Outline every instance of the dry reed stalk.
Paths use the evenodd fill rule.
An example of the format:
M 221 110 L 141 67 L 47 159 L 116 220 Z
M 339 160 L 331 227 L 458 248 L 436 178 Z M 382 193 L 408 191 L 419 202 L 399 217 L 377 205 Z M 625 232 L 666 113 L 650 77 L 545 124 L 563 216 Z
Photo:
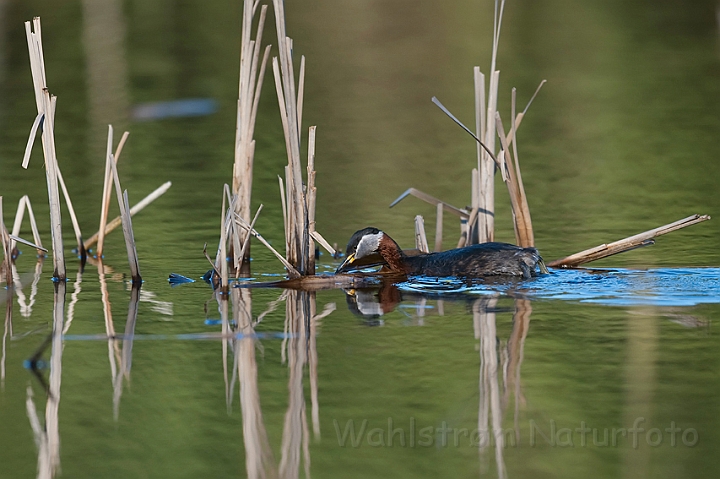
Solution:
M 241 247 L 240 257 L 245 257 L 245 252 L 249 246 L 251 234 L 245 234 L 245 240 Z M 249 230 L 253 230 L 256 222 L 259 216 L 259 215 L 263 208 L 263 204 L 260 204 L 249 226 Z M 238 268 L 238 275 L 240 270 Z
M 110 155 L 107 160 L 111 167 L 119 207 L 122 220 L 122 225 L 125 238 L 126 247 L 131 274 L 132 284 L 138 284 L 142 282 L 132 226 L 132 221 L 129 212 L 129 204 L 127 190 L 121 193 L 121 189 L 119 177 L 113 155 Z
M 33 123 L 28 139 L 25 150 L 23 159 L 22 166 L 25 170 L 28 167 L 32 150 L 36 136 L 37 136 L 37 131 L 41 124 L 44 118 L 44 113 L 38 113 Z
M 281 105 L 281 117 L 285 135 L 288 158 L 288 167 L 286 171 L 286 177 L 288 225 L 289 236 L 286 240 L 288 244 L 288 261 L 292 264 L 303 274 L 307 274 L 308 266 L 308 249 L 307 212 L 306 197 L 302 187 L 302 176 L 300 162 L 300 137 L 297 127 L 298 118 L 297 103 L 294 97 L 295 84 L 292 69 L 292 61 L 289 44 L 291 40 L 287 39 L 284 43 L 285 48 L 280 48 L 282 67 L 278 62 L 277 57 L 273 59 L 273 67 L 279 104 Z
M 461 218 L 468 218 L 469 214 L 467 210 L 457 208 L 434 197 L 415 188 L 409 188 L 390 204 L 390 209 L 408 196 L 411 195 L 434 206 L 442 205 L 445 211 L 447 211 Z
M 311 275 L 315 275 L 315 252 L 314 235 L 316 226 L 315 211 L 317 192 L 315 185 L 315 179 L 316 173 L 314 169 L 315 153 L 316 125 L 309 128 L 308 141 L 307 185 L 306 194 L 308 221 L 308 264 L 306 274 Z M 304 56 L 301 64 L 300 85 L 300 95 L 298 101 L 298 110 L 300 115 L 302 111 L 302 95 L 304 83 Z
M 304 59 L 301 59 L 300 87 L 297 94 L 293 67 L 292 48 L 292 41 L 286 34 L 284 8 L 283 1 L 273 0 L 279 48 L 279 57 L 273 58 L 273 69 L 283 128 L 285 135 L 288 166 L 286 170 L 287 208 L 287 229 L 290 234 L 286 238 L 288 249 L 287 259 L 303 274 L 311 273 L 310 259 L 311 239 L 308 221 L 308 198 L 303 190 L 300 154 L 302 113 L 299 109 L 303 104 Z
M 131 208 L 130 209 L 130 216 L 132 217 L 165 193 L 172 185 L 172 182 L 168 181 L 156 189 Z M 122 224 L 122 219 L 120 215 L 105 225 L 104 234 L 105 236 Z M 85 242 L 86 249 L 90 247 L 99 241 L 100 232 L 98 231 Z
M 476 117 L 487 118 L 483 126 L 482 120 L 478 127 L 481 131 L 479 137 L 483 139 L 488 151 L 478 148 L 478 202 L 476 206 L 480 215 L 477 230 L 479 237 L 470 236 L 471 243 L 493 241 L 494 237 L 494 182 L 495 164 L 492 154 L 495 150 L 495 113 L 497 109 L 499 78 L 499 72 L 496 68 L 500 34 L 504 9 L 505 0 L 502 0 L 498 10 L 498 1 L 496 0 L 495 5 L 493 29 L 493 40 L 490 70 L 490 79 L 487 97 L 487 106 L 486 111 L 476 111 Z M 478 68 L 476 76 L 476 97 L 478 88 L 483 88 L 481 101 L 476 100 L 476 105 L 482 107 L 484 103 L 484 75 L 477 86 L 478 74 L 482 75 Z
M 496 112 L 496 125 L 502 146 L 502 163 L 503 179 L 508 187 L 513 215 L 516 239 L 517 244 L 522 247 L 530 247 L 534 246 L 534 238 L 527 199 L 524 194 L 524 190 L 521 185 L 517 168 L 517 163 L 513 163 L 506 137 L 499 112 Z
M 510 197 L 510 203 L 512 207 L 515 230 L 515 238 L 518 245 L 524 248 L 535 246 L 535 238 L 533 234 L 532 221 L 530 218 L 530 211 L 525 194 L 525 189 L 522 184 L 522 176 L 520 176 L 520 167 L 517 161 L 516 155 L 514 163 L 510 155 L 510 149 L 499 112 L 496 112 L 495 116 L 498 133 L 502 145 L 503 169 L 503 180 L 507 186 Z M 513 130 L 512 135 L 514 136 L 515 127 L 513 125 Z
M 415 220 L 415 244 L 417 249 L 423 253 L 429 253 L 429 249 L 425 232 L 424 225 L 424 218 L 420 215 L 416 215 Z
M 39 246 L 32 242 L 23 239 L 14 235 L 10 234 L 9 237 L 12 243 L 21 243 L 36 249 L 37 250 L 42 253 L 46 253 L 49 251 L 48 250 Z M 12 252 L 12 248 L 10 251 Z
M 63 193 L 70 216 L 76 238 L 78 250 L 78 254 L 83 262 L 86 258 L 86 249 L 83 242 L 81 230 L 66 186 L 63 177 L 59 168 L 57 171 L 59 184 Z
M 530 216 L 521 176 L 519 172 L 519 163 L 517 159 L 517 148 L 514 140 L 516 131 L 530 106 L 545 81 L 544 79 L 538 87 L 522 113 L 515 115 L 515 89 L 513 89 L 512 104 L 512 114 L 514 119 L 510 133 L 506 136 L 501 122 L 499 113 L 495 111 L 495 120 L 493 124 L 497 130 L 501 140 L 502 148 L 499 158 L 493 155 L 490 147 L 485 144 L 476 134 L 471 131 L 433 96 L 432 101 L 451 119 L 475 139 L 478 144 L 494 162 L 501 172 L 502 178 L 508 187 L 510 194 L 517 242 L 522 246 L 534 246 L 534 240 Z M 480 213 L 488 213 L 474 206 L 466 227 L 461 227 L 462 232 L 458 247 L 469 244 L 476 229 L 475 225 L 477 217 Z M 514 164 L 510 156 L 510 150 L 509 146 L 511 142 L 516 155 Z M 473 183 L 480 182 L 480 174 L 473 171 Z M 480 193 L 473 194 L 473 203 L 480 203 Z M 396 202 L 408 194 L 406 191 Z
M 302 276 L 298 270 L 291 264 L 260 235 L 255 229 L 250 227 L 240 216 L 235 216 L 236 220 L 241 227 L 250 232 L 250 234 L 261 242 L 265 246 L 278 258 L 288 271 L 289 276 L 292 278 L 298 278 Z
M 336 249 L 328 243 L 323 236 L 317 231 L 313 231 L 311 234 L 312 238 L 326 250 L 331 256 L 336 257 L 337 253 Z
M 531 98 L 522 112 L 515 115 L 513 112 L 513 116 L 515 119 L 514 125 L 515 131 L 518 129 L 528 110 L 544 84 L 548 81 L 543 79 L 538 86 L 535 91 Z M 514 134 L 512 129 L 506 140 L 509 144 L 513 143 L 514 138 Z M 513 95 L 515 95 L 515 88 L 513 88 Z
M 110 203 L 110 198 L 112 186 L 112 167 L 108 162 L 108 158 L 112 157 L 113 131 L 112 125 L 108 125 L 108 136 L 106 152 L 106 165 L 101 206 L 101 212 L 100 223 L 97 235 L 97 258 L 102 257 L 104 246 L 104 238 L 107 228 L 106 226 Z M 120 155 L 130 133 L 126 131 L 121 138 L 113 157 L 115 164 L 119 159 Z M 90 241 L 85 245 L 89 248 Z
M 593 261 L 641 247 L 654 244 L 653 238 L 690 226 L 709 220 L 711 217 L 707 215 L 699 215 L 695 214 L 672 223 L 653 229 L 607 244 L 603 244 L 566 257 L 548 263 L 548 266 L 555 267 L 575 267 Z
M 229 245 L 228 261 L 232 255 L 233 261 L 233 267 L 235 268 L 236 274 L 239 277 L 241 271 L 242 257 L 241 252 L 242 246 L 240 240 L 240 235 L 242 234 L 247 237 L 250 235 L 245 235 L 236 228 L 233 219 L 235 212 L 236 201 L 239 201 L 239 196 L 230 194 L 230 187 L 225 183 L 224 188 L 225 197 L 229 206 L 225 213 L 226 245 Z M 216 264 L 220 258 L 220 246 L 219 244 Z
M 495 165 L 479 143 L 476 145 L 477 151 L 477 168 L 473 169 L 471 194 L 472 198 L 471 206 L 483 211 L 481 218 L 469 234 L 472 241 L 480 243 L 494 240 L 494 173 Z M 485 76 L 476 65 L 473 71 L 474 75 L 475 99 L 476 137 L 481 138 L 486 137 L 486 121 L 488 108 L 486 107 Z M 493 97 L 497 98 L 497 91 Z
M 228 284 L 227 234 L 228 224 L 232 222 L 227 221 L 225 194 L 223 198 L 221 214 L 221 226 L 219 256 L 219 265 L 216 264 L 216 268 L 220 269 L 221 275 L 221 281 L 220 288 L 224 298 L 227 300 Z
M 220 291 L 223 299 L 227 300 L 228 285 L 227 252 L 227 232 L 229 228 L 232 228 L 232 217 L 225 208 L 225 195 L 223 195 L 223 201 L 220 219 L 220 247 L 218 253 L 218 257 L 215 264 L 215 269 L 220 269 Z M 224 186 L 227 190 L 227 185 Z
M 36 221 L 29 198 L 26 194 L 19 201 L 14 222 L 11 236 L 19 236 L 22 223 L 25 211 L 27 210 L 33 235 L 33 239 L 38 256 L 44 256 L 44 253 L 47 253 L 47 249 L 43 248 L 37 227 Z M 11 245 L 11 249 L 14 255 L 15 243 L 15 239 Z
M 57 179 L 62 191 L 71 220 L 77 243 L 77 251 L 83 265 L 86 260 L 86 249 L 82 239 L 82 235 L 78 220 L 69 194 L 60 169 L 56 159 Z M 52 97 L 52 101 L 51 104 L 52 110 L 49 115 L 53 125 L 54 125 L 56 103 L 56 97 Z
M 42 42 L 40 18 L 35 16 L 32 23 L 25 21 L 25 26 L 38 116 L 43 116 L 44 120 L 42 135 L 42 140 L 45 162 L 51 224 L 51 233 L 53 245 L 54 278 L 59 281 L 65 281 L 66 275 L 62 236 L 62 231 L 58 182 L 58 172 L 54 133 L 54 111 L 55 97 L 51 96 L 47 88 Z
M 235 141 L 232 191 L 238 198 L 235 204 L 235 213 L 241 216 L 246 222 L 250 222 L 251 206 L 252 176 L 255 146 L 254 133 L 255 122 L 262 84 L 269 54 L 269 44 L 265 50 L 260 63 L 260 47 L 267 11 L 267 6 L 262 6 L 254 40 L 252 40 L 252 32 L 253 20 L 258 4 L 252 0 L 244 0 L 243 7 L 240 62 Z M 241 261 L 249 261 L 249 249 L 247 249 Z M 247 237 L 241 230 L 242 235 L 237 241 L 242 244 Z M 242 263 L 236 262 L 238 274 Z
M 284 184 L 282 177 L 278 175 L 281 204 L 283 215 L 283 220 L 284 230 L 286 241 L 286 255 L 289 248 L 289 244 L 287 242 L 288 237 L 289 239 L 288 228 L 287 208 L 286 199 L 286 192 Z
M 434 251 L 438 252 L 442 251 L 443 227 L 443 204 L 438 203 L 436 210 L 436 225 L 435 240 Z
M 3 197 L 0 195 L 0 243 L 2 247 L 3 255 L 3 260 L 6 283 L 9 287 L 12 283 L 12 253 L 11 240 L 4 223 L 3 206 Z

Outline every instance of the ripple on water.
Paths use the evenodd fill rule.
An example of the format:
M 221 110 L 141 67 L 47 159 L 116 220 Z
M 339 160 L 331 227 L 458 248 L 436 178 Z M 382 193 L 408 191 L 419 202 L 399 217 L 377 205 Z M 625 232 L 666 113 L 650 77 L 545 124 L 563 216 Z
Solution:
M 418 277 L 399 285 L 402 291 L 430 294 L 463 293 L 480 295 L 497 293 L 526 297 L 530 299 L 552 299 L 619 306 L 642 305 L 665 306 L 692 306 L 708 303 L 720 303 L 720 268 L 661 268 L 644 270 L 620 269 L 554 269 L 551 274 L 523 281 L 518 280 L 490 281 L 479 283 L 473 283 L 453 278 L 440 278 Z

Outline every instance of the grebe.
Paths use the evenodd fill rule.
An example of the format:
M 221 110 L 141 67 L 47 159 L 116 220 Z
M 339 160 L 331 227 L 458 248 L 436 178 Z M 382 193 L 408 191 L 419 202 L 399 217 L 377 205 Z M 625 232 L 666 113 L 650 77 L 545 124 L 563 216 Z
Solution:
M 412 256 L 406 255 L 395 241 L 378 228 L 368 227 L 353 234 L 347 246 L 347 257 L 336 270 L 336 274 L 371 265 L 383 264 L 388 272 L 409 275 L 422 275 L 438 277 L 480 278 L 490 276 L 520 276 L 527 278 L 537 275 L 537 269 L 544 273 L 548 272 L 536 248 L 524 248 L 505 243 L 494 242 L 478 244 L 436 253 L 429 253 Z

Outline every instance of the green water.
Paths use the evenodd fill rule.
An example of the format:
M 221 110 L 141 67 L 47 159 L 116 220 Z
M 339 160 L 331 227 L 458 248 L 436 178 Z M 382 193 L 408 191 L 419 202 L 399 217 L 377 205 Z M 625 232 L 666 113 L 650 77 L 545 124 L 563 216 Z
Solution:
M 599 267 L 623 269 L 589 274 L 564 273 L 511 287 L 459 288 L 441 294 L 426 285 L 406 284 L 399 291 L 359 292 L 351 299 L 341 290 L 285 298 L 255 326 L 260 339 L 229 341 L 224 355 L 218 303 L 200 277 L 209 267 L 201 249 L 217 245 L 223 184 L 231 181 L 241 2 L 100 1 L 96 2 L 0 1 L 0 189 L 8 225 L 21 195 L 30 195 L 45 245 L 51 244 L 41 147 L 37 141 L 28 172 L 19 167 L 35 110 L 23 21 L 41 15 L 49 89 L 57 96 L 56 135 L 59 161 L 86 237 L 98 228 L 107 123 L 131 132 L 118 169 L 132 204 L 169 179 L 173 188 L 133 220 L 144 283 L 132 336 L 108 342 L 97 268 L 89 265 L 79 282 L 69 218 L 64 217 L 69 273 L 64 312 L 67 335 L 61 347 L 47 348 L 43 360 L 61 352 L 60 395 L 48 401 L 43 385 L 24 365 L 44 341 L 53 324 L 52 259 L 46 259 L 33 294 L 35 254 L 27 247 L 17 262 L 21 294 L 0 301 L 13 319 L 5 322 L 0 400 L 0 478 L 38 476 L 39 448 L 28 413 L 28 387 L 42 427 L 46 424 L 46 404 L 58 404 L 57 438 L 60 477 L 262 477 L 254 463 L 268 475 L 330 477 L 718 477 L 720 345 L 713 331 L 720 316 L 719 224 L 716 219 L 659 238 L 656 245 L 597 262 Z M 508 1 L 500 48 L 501 113 L 508 118 L 511 86 L 523 105 L 543 78 L 548 80 L 519 129 L 519 154 L 539 250 L 549 260 L 696 214 L 719 215 L 720 47 L 715 2 Z M 413 246 L 413 216 L 422 213 L 431 232 L 435 208 L 410 197 L 391 210 L 386 206 L 412 185 L 461 208 L 470 202 L 470 171 L 475 163 L 475 144 L 429 101 L 433 94 L 468 125 L 473 121 L 472 66 L 488 70 L 493 17 L 491 1 L 341 1 L 287 2 L 288 32 L 307 61 L 304 125 L 317 125 L 317 228 L 332 243 L 343 245 L 354 231 L 370 224 L 383 229 L 405 247 Z M 272 77 L 267 75 L 258 118 L 253 203 L 266 205 L 256 227 L 274 245 L 283 245 L 277 176 L 287 161 Z M 114 330 L 124 334 L 131 302 L 124 242 L 118 231 L 108 236 L 105 257 Z M 210 116 L 138 122 L 129 117 L 133 104 L 186 98 L 212 98 L 219 110 Z M 272 280 L 283 268 L 260 244 L 253 245 L 253 277 Z M 497 239 L 514 241 L 504 185 L 497 179 Z M 258 288 L 243 299 L 256 320 L 283 292 Z M 336 308 L 305 331 L 286 308 L 312 309 Z M 444 247 L 453 247 L 458 229 L 455 219 L 446 214 Z M 172 271 L 199 281 L 171 288 L 166 280 Z M 337 264 L 324 255 L 318 270 L 331 272 Z M 234 351 L 239 352 L 239 377 L 232 383 Z M 478 428 L 502 433 L 488 444 Z M 264 41 L 275 43 L 271 14 Z M 385 314 L 361 318 L 358 310 Z

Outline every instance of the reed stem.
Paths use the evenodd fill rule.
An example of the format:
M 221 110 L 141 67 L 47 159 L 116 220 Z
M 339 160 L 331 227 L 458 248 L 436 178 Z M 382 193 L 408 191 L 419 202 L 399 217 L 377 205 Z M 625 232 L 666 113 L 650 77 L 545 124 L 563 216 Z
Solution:
M 438 203 L 436 209 L 436 223 L 435 242 L 434 251 L 438 252 L 442 251 L 443 227 L 443 205 L 440 203 Z
M 112 185 L 112 168 L 107 159 L 113 156 L 116 165 L 129 134 L 129 131 L 124 133 L 116 149 L 114 157 L 112 154 L 113 134 L 113 129 L 112 125 L 108 125 L 108 138 L 106 152 L 106 167 L 103 190 L 103 195 L 101 205 L 101 217 L 96 240 L 98 245 L 96 249 L 96 256 L 101 259 L 104 247 L 104 238 L 106 230 L 107 217 L 109 212 L 110 200 Z M 85 246 L 89 248 L 91 243 L 88 241 Z M 119 222 L 115 227 L 120 224 Z
M 420 215 L 416 215 L 415 220 L 415 240 L 416 248 L 423 253 L 429 253 L 429 249 L 425 232 L 424 225 L 424 218 Z
M 26 34 L 38 116 L 43 116 L 42 142 L 45 162 L 50 214 L 54 269 L 53 276 L 57 281 L 66 281 L 66 274 L 62 235 L 62 227 L 58 183 L 58 170 L 54 134 L 54 107 L 56 98 L 49 93 L 46 80 L 40 18 L 35 16 L 32 23 L 25 22 Z
M 548 266 L 569 268 L 576 267 L 589 262 L 601 259 L 637 248 L 654 244 L 654 238 L 677 230 L 683 228 L 697 224 L 711 219 L 710 215 L 701 215 L 695 214 L 672 223 L 656 228 L 607 244 L 603 244 L 548 263 Z
M 130 215 L 131 217 L 142 210 L 151 203 L 161 196 L 172 186 L 172 182 L 168 181 L 149 194 L 130 209 Z M 104 234 L 105 236 L 122 224 L 122 219 L 120 215 L 105 225 Z M 85 242 L 86 248 L 89 248 L 99 240 L 100 232 L 99 230 Z
M 3 204 L 3 197 L 0 195 L 0 245 L 2 246 L 3 258 L 3 264 L 5 272 L 5 277 L 7 286 L 11 286 L 13 282 L 12 267 L 12 255 L 11 240 L 4 223 Z
M 107 160 L 111 168 L 121 216 L 121 220 L 123 229 L 132 281 L 133 284 L 139 284 L 142 282 L 132 226 L 132 221 L 129 212 L 129 204 L 127 190 L 121 193 L 121 187 L 115 161 L 112 154 Z
M 251 208 L 252 178 L 255 148 L 254 131 L 257 109 L 269 51 L 269 44 L 260 63 L 260 47 L 267 11 L 266 4 L 261 7 L 254 41 L 252 37 L 253 21 L 258 4 L 252 0 L 244 0 L 243 7 L 239 78 L 232 190 L 237 198 L 234 202 L 234 211 L 246 221 L 250 222 Z M 243 256 L 235 262 L 236 271 L 238 275 L 243 262 L 249 261 L 249 248 L 243 248 Z M 234 244 L 243 244 L 248 237 L 246 232 L 238 230 L 239 237 L 232 240 Z M 234 255 L 240 254 L 235 247 Z

